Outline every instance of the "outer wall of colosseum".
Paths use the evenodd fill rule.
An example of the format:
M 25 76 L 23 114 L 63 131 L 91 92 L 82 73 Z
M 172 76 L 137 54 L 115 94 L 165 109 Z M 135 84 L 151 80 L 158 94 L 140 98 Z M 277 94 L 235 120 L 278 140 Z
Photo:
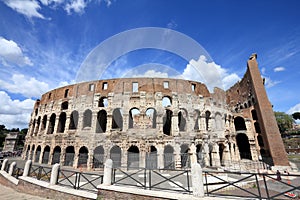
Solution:
M 188 167 L 191 162 L 198 162 L 203 166 L 209 166 L 214 167 L 227 166 L 245 159 L 252 160 L 263 160 L 272 162 L 276 165 L 289 166 L 277 127 L 271 105 L 268 100 L 258 69 L 256 58 L 248 61 L 247 71 L 243 79 L 227 91 L 216 88 L 211 94 L 203 83 L 185 80 L 161 78 L 135 78 L 100 80 L 81 83 L 70 85 L 50 91 L 42 95 L 41 99 L 36 101 L 32 114 L 23 154 L 23 159 L 31 159 L 35 162 L 47 164 L 59 163 L 64 166 L 92 169 L 102 168 L 106 159 L 111 158 L 116 166 L 158 168 L 175 168 Z

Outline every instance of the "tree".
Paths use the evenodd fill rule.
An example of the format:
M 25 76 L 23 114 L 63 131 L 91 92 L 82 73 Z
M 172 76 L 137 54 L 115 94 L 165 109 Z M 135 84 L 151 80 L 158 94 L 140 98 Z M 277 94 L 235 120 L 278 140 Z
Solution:
M 276 119 L 278 126 L 279 130 L 281 134 L 286 133 L 286 131 L 287 131 L 293 127 L 294 120 L 292 116 L 287 114 L 283 112 L 274 112 L 275 114 Z
M 298 120 L 296 119 L 300 120 L 300 112 L 296 112 L 292 114 L 293 119 Z

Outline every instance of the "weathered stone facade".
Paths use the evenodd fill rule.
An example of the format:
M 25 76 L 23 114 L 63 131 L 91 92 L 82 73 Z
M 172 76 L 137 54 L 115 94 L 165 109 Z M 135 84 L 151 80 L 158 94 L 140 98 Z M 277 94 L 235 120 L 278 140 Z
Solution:
M 198 82 L 178 79 L 158 78 L 128 78 L 92 81 L 70 85 L 50 91 L 42 95 L 41 99 L 37 100 L 32 114 L 23 155 L 24 159 L 31 159 L 35 162 L 52 164 L 57 163 L 73 167 L 100 168 L 107 158 L 112 158 L 115 166 L 159 168 L 178 168 L 188 166 L 189 162 L 189 155 L 197 155 L 197 161 L 206 166 L 220 167 L 242 159 L 259 160 L 260 156 L 273 158 L 274 165 L 289 166 L 271 106 L 267 97 L 255 58 L 248 61 L 248 69 L 242 80 L 227 91 L 215 88 L 213 93 L 210 93 L 205 85 Z M 283 152 L 278 154 L 278 150 Z

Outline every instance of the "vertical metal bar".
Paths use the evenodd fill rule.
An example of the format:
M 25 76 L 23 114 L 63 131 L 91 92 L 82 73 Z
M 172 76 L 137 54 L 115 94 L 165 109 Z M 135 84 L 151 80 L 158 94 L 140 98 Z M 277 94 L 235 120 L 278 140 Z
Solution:
M 38 170 L 37 180 L 40 180 L 41 178 L 42 170 L 42 166 L 40 166 L 39 165 Z
M 264 182 L 267 195 L 267 199 L 269 199 L 269 193 L 266 180 L 265 177 L 267 175 L 263 174 L 263 178 Z
M 203 172 L 205 173 L 205 177 L 206 187 L 207 194 L 209 197 L 208 188 L 207 176 L 207 172 Z
M 81 172 L 77 172 L 78 178 L 77 184 L 77 188 L 75 189 L 79 189 L 80 188 L 79 183 L 80 185 L 80 180 Z
M 257 176 L 259 174 L 255 174 L 256 183 L 259 195 L 259 199 L 261 200 L 262 198 L 260 188 L 259 182 Z
M 149 188 L 151 191 L 151 170 L 153 169 L 149 169 Z
M 73 189 L 76 189 L 77 181 L 77 172 L 75 172 L 75 182 L 73 187 L 75 188 Z
M 185 171 L 187 172 L 187 184 L 189 193 L 191 193 L 190 188 L 190 187 L 189 180 L 190 182 L 189 177 L 189 172 L 188 174 L 189 170 Z
M 147 181 L 146 178 L 147 180 L 146 174 L 147 176 L 146 172 L 146 168 L 144 168 L 144 189 L 148 188 L 147 187 L 146 182 Z

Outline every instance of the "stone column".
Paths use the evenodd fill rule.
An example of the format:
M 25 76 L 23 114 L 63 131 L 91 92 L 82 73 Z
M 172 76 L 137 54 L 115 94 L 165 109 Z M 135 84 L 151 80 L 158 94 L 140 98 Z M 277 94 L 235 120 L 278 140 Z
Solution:
M 107 159 L 104 165 L 104 172 L 103 181 L 103 185 L 107 186 L 111 185 L 112 179 L 112 171 L 113 161 L 111 159 Z
M 145 149 L 143 149 L 140 151 L 139 158 L 139 167 L 141 168 L 145 168 L 146 166 L 146 153 Z
M 200 165 L 201 164 L 196 163 L 192 163 L 191 166 L 191 173 L 193 193 L 193 196 L 200 197 L 204 197 L 204 187 L 202 173 L 202 169 Z
M 181 164 L 181 155 L 180 148 L 179 144 L 176 144 L 174 147 L 174 161 L 175 167 L 176 169 L 180 169 L 182 167 Z
M 70 114 L 66 116 L 66 120 L 65 125 L 64 133 L 68 133 L 69 129 L 70 121 Z
M 8 160 L 9 159 L 4 159 L 2 164 L 1 171 L 4 171 L 6 167 Z
M 88 155 L 87 166 L 87 170 L 91 170 L 93 167 L 93 161 L 94 153 L 91 149 L 91 151 L 89 151 Z
M 9 169 L 9 173 L 8 174 L 12 176 L 15 168 L 16 166 L 16 162 L 12 162 Z
M 54 129 L 53 134 L 57 134 L 58 125 L 59 123 L 59 116 L 56 116 Z
M 164 149 L 163 144 L 158 144 L 157 149 L 157 154 L 158 158 L 157 162 L 157 166 L 159 169 L 164 168 Z
M 193 143 L 192 143 L 189 148 L 190 148 L 189 153 L 190 158 L 191 166 L 196 163 L 197 163 L 196 148 L 195 144 Z
M 209 155 L 209 148 L 208 143 L 204 143 L 203 150 L 203 157 L 204 165 L 206 166 L 210 166 Z
M 212 165 L 216 167 L 220 167 L 220 161 L 219 148 L 218 144 L 215 143 L 213 146 L 212 157 Z
M 51 173 L 50 181 L 50 185 L 56 185 L 58 180 L 59 171 L 60 169 L 60 164 L 57 163 L 53 165 Z
M 28 176 L 32 163 L 32 161 L 31 160 L 27 160 L 24 167 L 23 175 L 21 176 L 25 177 Z
M 176 111 L 176 115 L 174 112 L 171 120 L 172 121 L 171 128 L 171 133 L 170 135 L 174 136 L 178 136 L 179 132 L 178 123 L 178 115 Z
M 223 153 L 222 160 L 226 167 L 227 166 L 228 166 L 231 160 L 229 149 L 229 148 L 228 144 L 225 144 L 225 149 L 224 147 Z

